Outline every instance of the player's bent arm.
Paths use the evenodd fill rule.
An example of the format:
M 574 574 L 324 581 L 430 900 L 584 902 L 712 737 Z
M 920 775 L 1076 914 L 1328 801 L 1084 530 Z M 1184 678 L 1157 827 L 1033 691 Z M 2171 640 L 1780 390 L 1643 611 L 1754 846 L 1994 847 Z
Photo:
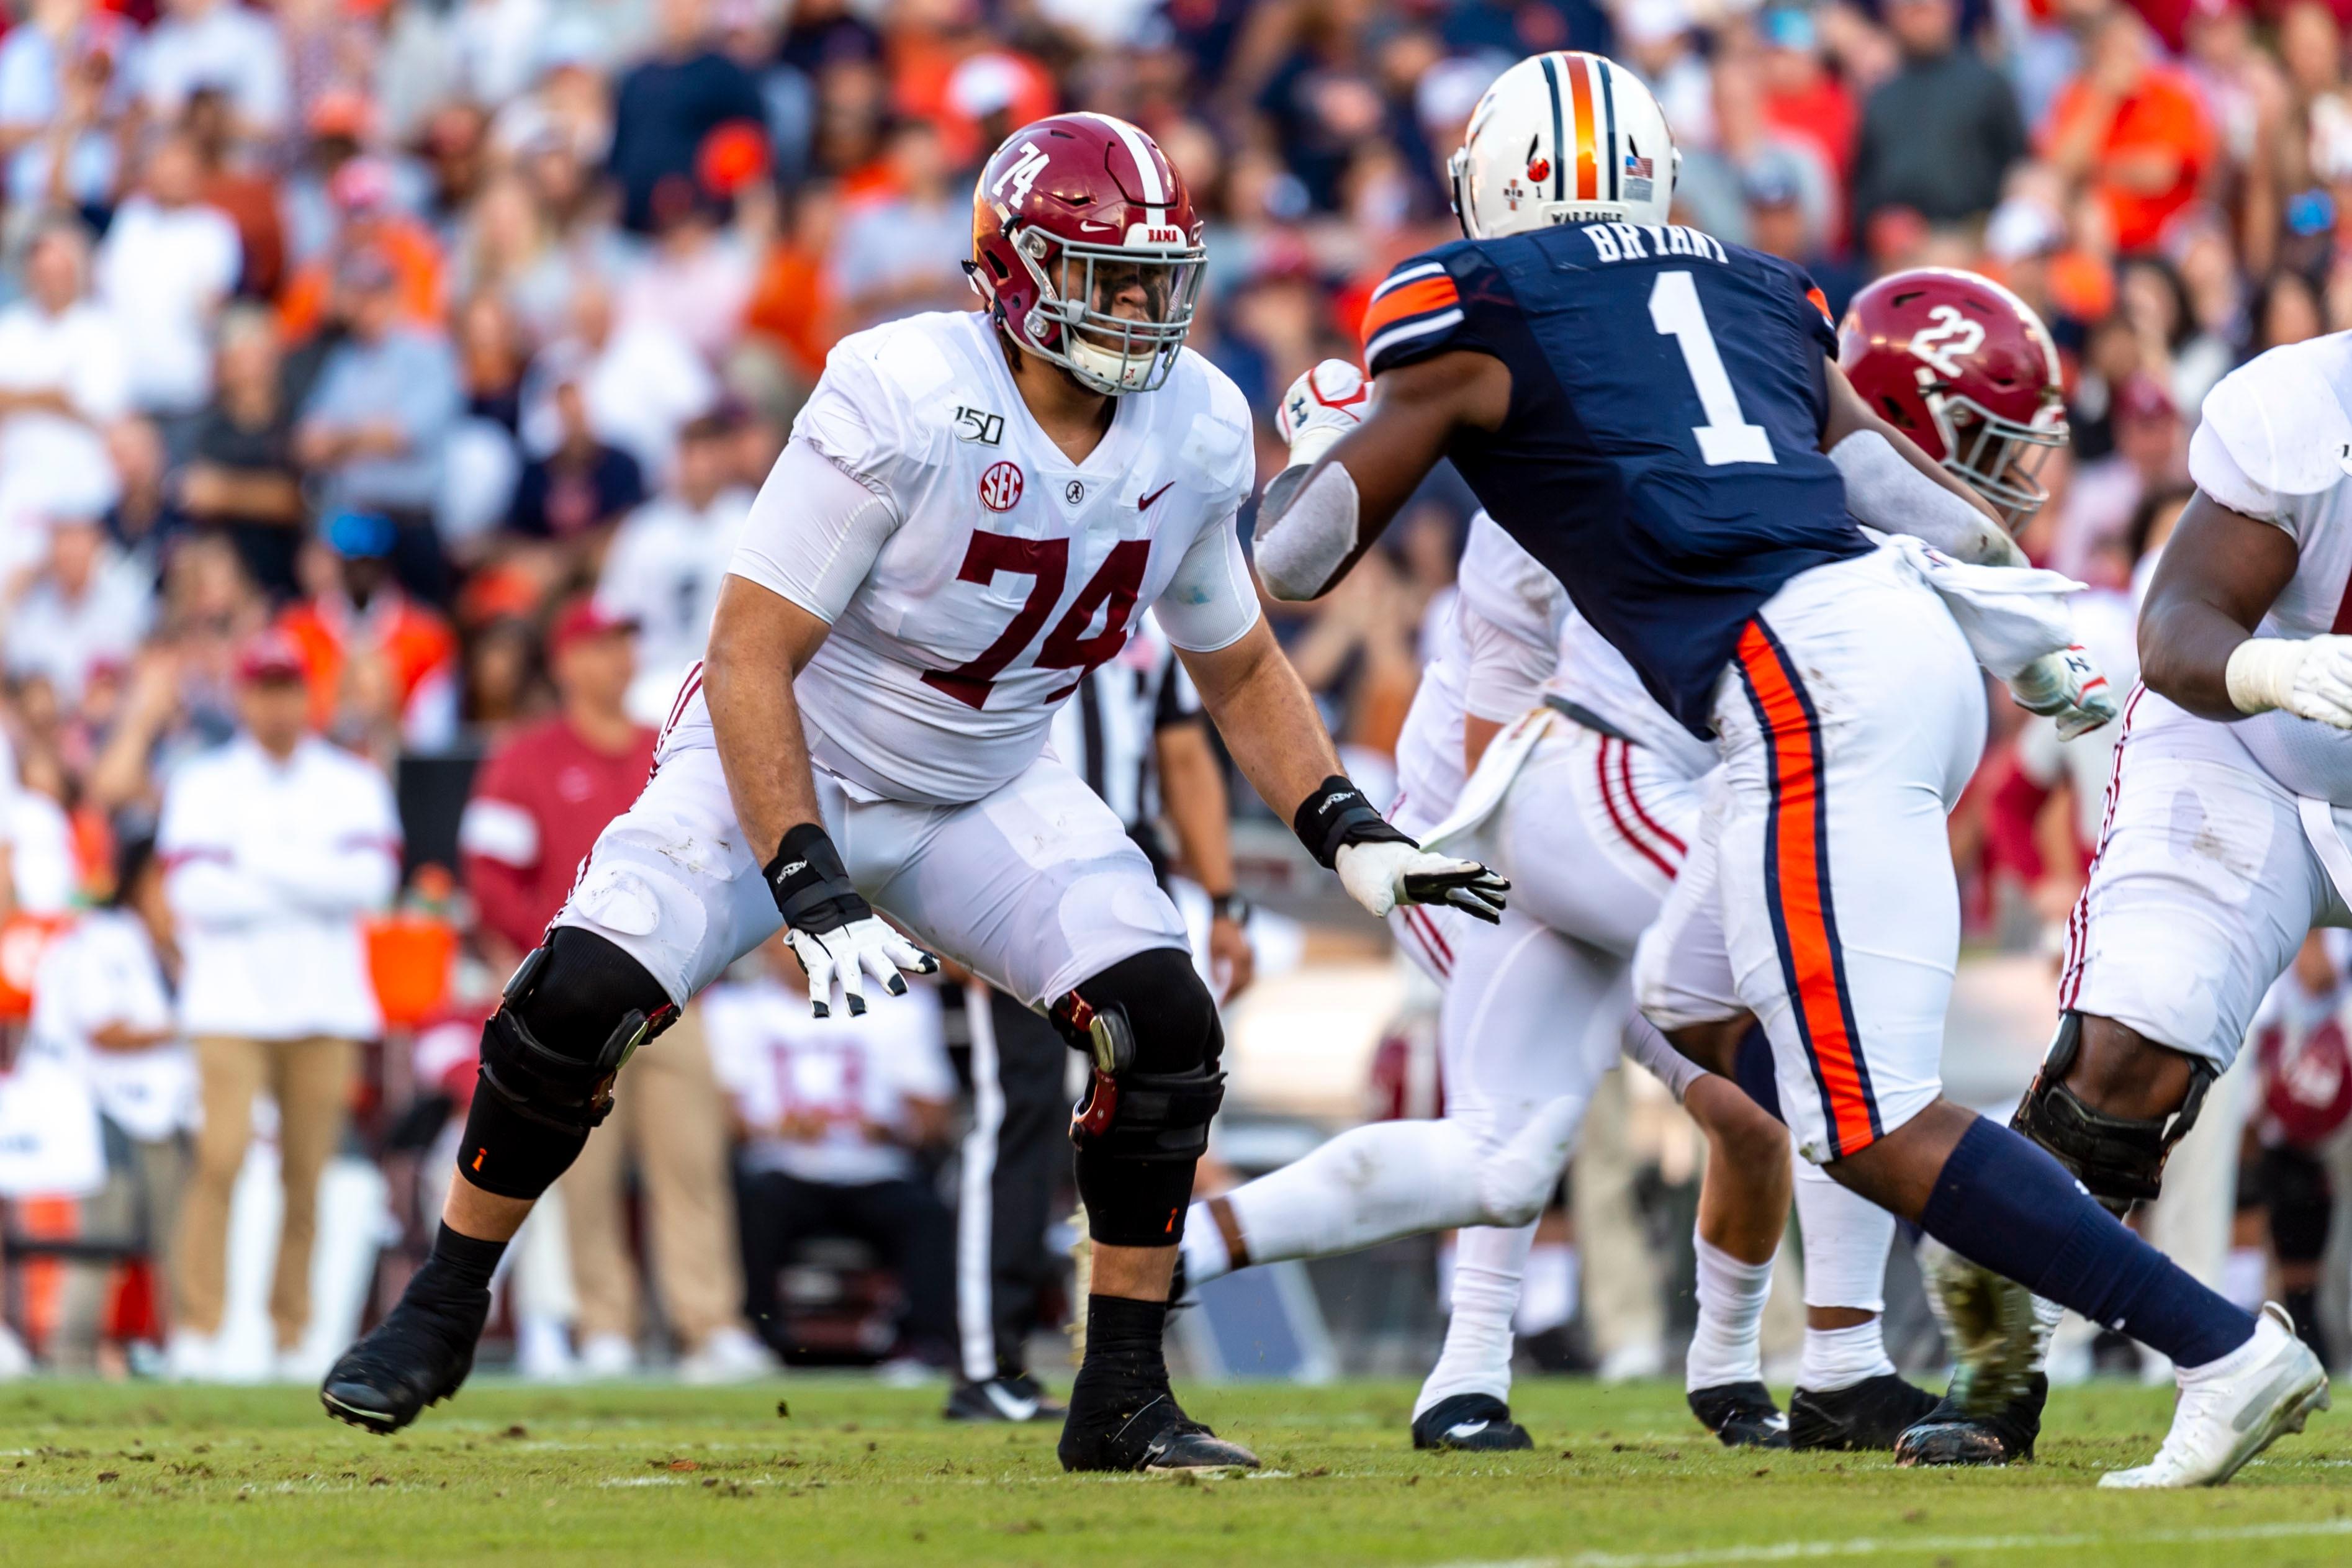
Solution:
M 1372 543 L 1439 460 L 1457 428 L 1496 429 L 1508 415 L 1512 390 L 1510 373 L 1502 362 L 1485 353 L 1456 350 L 1388 371 L 1379 378 L 1377 398 L 1361 422 L 1310 463 L 1294 463 L 1268 483 L 1254 537 L 1257 573 L 1272 597 L 1287 601 L 1312 599 L 1328 591 Z
M 814 655 L 829 632 L 829 624 L 798 604 L 742 576 L 730 574 L 722 584 L 704 664 L 703 683 L 718 751 L 740 825 L 754 855 L 763 859 L 793 827 L 822 821 L 792 680 Z
M 1849 509 L 1864 523 L 1881 531 L 1914 536 L 1959 561 L 1990 565 L 2024 565 L 2028 563 L 1988 502 L 1971 488 L 1930 458 L 1897 428 L 1872 411 L 1834 361 L 1826 364 L 1829 399 L 1820 448 L 1837 465 L 1845 481 Z
M 1488 617 L 1465 600 L 1456 611 L 1468 658 L 1464 693 L 1465 715 L 1464 742 L 1465 771 L 1475 771 L 1486 748 L 1503 726 L 1538 702 L 1544 684 L 1558 668 L 1558 646 L 1551 641 L 1533 642 L 1512 627 Z
M 2138 638 L 2144 684 L 2192 712 L 2224 721 L 2281 706 L 2311 718 L 2324 717 L 2295 691 L 2299 676 L 2316 685 L 2328 674 L 2328 645 L 2352 646 L 2352 638 L 2253 639 L 2252 633 L 2295 573 L 2298 556 L 2295 540 L 2281 528 L 2233 510 L 2200 490 L 2186 507 L 2158 563 L 2139 617 Z M 2306 675 L 2303 666 L 2320 655 Z
M 1287 819 L 1318 862 L 1338 872 L 1349 895 L 1377 918 L 1402 902 L 1444 903 L 1490 922 L 1497 921 L 1508 883 L 1477 863 L 1427 853 L 1388 823 L 1340 771 L 1339 758 L 1305 686 L 1261 616 L 1240 638 L 1213 651 L 1177 650 L 1238 766 L 1266 803 Z

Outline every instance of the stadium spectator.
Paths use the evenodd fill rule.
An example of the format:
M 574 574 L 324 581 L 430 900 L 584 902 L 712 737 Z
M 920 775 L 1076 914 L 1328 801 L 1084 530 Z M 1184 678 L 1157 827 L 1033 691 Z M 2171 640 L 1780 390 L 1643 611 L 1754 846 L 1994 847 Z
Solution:
M 801 1243 L 814 1237 L 845 1235 L 871 1244 L 898 1281 L 905 1300 L 898 1356 L 937 1367 L 953 1365 L 952 1220 L 919 1159 L 945 1142 L 956 1082 L 943 1046 L 937 989 L 919 984 L 903 997 L 878 996 L 863 1019 L 810 1017 L 805 978 L 782 942 L 771 942 L 758 954 L 767 972 L 714 985 L 703 1003 L 705 1026 L 740 1142 L 736 1161 L 747 1312 L 779 1355 L 790 1349 L 778 1279 Z
M 906 121 L 892 130 L 885 153 L 887 194 L 854 207 L 843 216 L 829 260 L 825 290 L 838 304 L 840 326 L 847 331 L 923 310 L 961 308 L 970 295 L 960 268 L 971 223 L 970 204 L 956 188 L 939 131 L 928 121 Z
M 673 477 L 659 494 L 629 515 L 614 535 L 596 591 L 599 603 L 611 614 L 639 627 L 638 674 L 629 692 L 629 711 L 642 723 L 657 723 L 667 714 L 688 671 L 701 659 L 723 579 L 754 493 L 739 482 L 733 447 L 739 419 L 731 411 L 699 417 L 681 430 Z
M 437 612 L 405 593 L 393 574 L 397 538 L 394 524 L 379 514 L 346 510 L 330 517 L 323 531 L 323 549 L 313 545 L 310 562 L 332 561 L 318 591 L 283 614 L 278 624 L 299 652 L 310 691 L 312 725 L 346 742 L 388 754 L 403 746 L 421 752 L 445 751 L 455 737 L 457 719 L 457 647 L 449 626 Z
M 119 849 L 106 907 L 88 912 L 44 952 L 36 977 L 27 1049 L 52 1054 L 86 1081 L 100 1111 L 108 1169 L 106 1186 L 81 1203 L 78 1217 L 84 1242 L 152 1259 L 163 1280 L 170 1278 L 169 1248 L 187 1172 L 187 1142 L 196 1107 L 195 1067 L 175 1020 L 170 979 L 178 963 L 161 864 L 149 839 L 132 838 Z M 112 1268 L 90 1259 L 69 1268 L 49 1359 L 61 1372 L 94 1372 Z
M 346 304 L 349 335 L 329 353 L 295 428 L 293 451 L 299 462 L 320 478 L 322 501 L 331 510 L 370 512 L 389 520 L 394 528 L 394 554 L 402 584 L 432 603 L 446 600 L 449 573 L 434 526 L 443 474 L 444 442 L 463 405 L 457 366 L 446 340 L 403 324 L 394 273 L 380 256 L 363 251 L 344 261 L 336 280 Z
M 87 231 L 76 219 L 56 217 L 35 231 L 22 263 L 25 297 L 0 310 L 0 576 L 26 563 L 41 552 L 38 518 L 60 510 L 95 517 L 111 503 L 118 485 L 104 447 L 103 431 L 130 406 L 130 374 L 126 345 L 112 314 L 87 297 L 89 247 Z
M 555 390 L 567 383 L 578 385 L 594 436 L 628 452 L 648 477 L 667 474 L 679 426 L 709 410 L 721 395 L 719 383 L 686 340 L 656 320 L 619 321 L 610 287 L 598 277 L 582 277 L 572 294 L 566 331 L 541 350 L 524 385 L 522 437 L 527 451 L 550 452 L 562 438 L 562 420 L 555 405 Z
M 664 216 L 694 200 L 700 172 L 698 164 L 713 132 L 734 124 L 747 124 L 764 137 L 766 109 L 756 80 L 741 64 L 716 48 L 707 0 L 656 0 L 657 53 L 623 76 L 616 89 L 609 169 L 621 188 L 623 222 L 636 233 L 656 233 Z
M 299 591 L 295 563 L 307 515 L 294 449 L 293 418 L 285 395 L 280 352 L 275 324 L 262 310 L 246 306 L 226 312 L 220 324 L 214 395 L 195 421 L 187 461 L 179 471 L 177 502 L 196 526 L 226 536 L 255 582 L 273 598 L 290 598 Z
M 526 539 L 550 541 L 561 546 L 582 545 L 599 552 L 612 527 L 647 499 L 642 467 L 627 451 L 600 440 L 591 424 L 583 392 L 578 381 L 566 379 L 556 385 L 551 397 L 560 436 L 552 450 L 526 463 L 519 478 L 508 521 L 510 531 Z
M 124 666 L 147 628 L 152 611 L 150 580 L 110 543 L 98 519 L 84 515 L 54 512 L 47 519 L 47 548 L 45 561 L 6 607 L 5 658 L 10 677 L 37 676 L 47 680 L 59 700 L 69 707 L 79 702 L 92 674 L 100 665 Z
M 2017 102 L 2006 81 L 1958 37 L 1959 12 L 1954 0 L 1891 0 L 1885 15 L 1902 52 L 1901 68 L 1871 93 L 1864 106 L 1853 168 L 1853 206 L 1857 237 L 1864 236 L 1884 209 L 1904 207 L 1934 224 L 1957 224 L 1990 212 L 2000 196 L 2002 175 L 2026 151 L 2026 134 Z
M 286 125 L 291 105 L 285 47 L 269 16 L 227 0 L 163 0 L 163 14 L 148 35 L 137 60 L 145 107 L 161 121 L 175 121 L 195 91 L 206 86 L 224 89 L 240 132 L 256 137 L 273 135 Z
M 387 905 L 398 883 L 401 828 L 384 773 L 312 734 L 302 654 L 283 633 L 267 632 L 247 642 L 237 665 L 241 732 L 225 746 L 183 763 L 166 785 L 157 841 L 183 960 L 179 1018 L 195 1050 L 203 1116 L 176 1244 L 172 1366 L 178 1376 L 208 1376 L 224 1311 L 229 1201 L 253 1138 L 253 1100 L 266 1090 L 274 1101 L 283 1212 L 269 1308 L 283 1374 L 308 1379 L 317 1371 L 290 1360 L 309 1324 L 310 1257 L 319 1176 L 340 1138 L 357 1076 L 360 1044 L 383 1031 L 362 942 L 361 918 Z
M 234 221 L 201 199 L 202 167 L 193 140 L 175 133 L 152 144 L 142 168 L 139 191 L 117 207 L 94 265 L 94 294 L 112 313 L 126 347 L 131 403 L 152 415 L 183 416 L 194 413 L 209 395 L 213 365 L 209 342 L 215 316 L 242 275 L 242 243 Z
M 2064 176 L 2087 183 L 2104 209 L 2116 248 L 2125 254 L 2152 248 L 2165 237 L 2166 225 L 2192 201 L 2212 153 L 2212 131 L 2194 85 L 2180 71 L 2156 61 L 2154 36 L 2137 13 L 2118 5 L 2103 17 L 2090 37 L 2080 73 L 2059 92 L 2041 133 L 2043 153 Z

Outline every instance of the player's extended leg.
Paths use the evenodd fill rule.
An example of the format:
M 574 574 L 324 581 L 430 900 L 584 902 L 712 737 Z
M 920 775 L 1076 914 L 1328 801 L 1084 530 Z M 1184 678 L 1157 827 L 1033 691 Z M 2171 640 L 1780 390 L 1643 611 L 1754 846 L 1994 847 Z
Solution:
M 1791 1442 L 1801 1449 L 1891 1450 L 1905 1431 L 1937 1406 L 1937 1397 L 1900 1376 L 1885 1350 L 1883 1316 L 1885 1266 L 1895 1231 L 1894 1216 L 1876 1205 L 1838 1185 L 1821 1167 L 1799 1160 L 1795 1193 L 1804 1258 L 1806 1326 L 1802 1362 L 1790 1408 Z
M 625 1058 L 676 1014 L 664 988 L 635 959 L 593 931 L 561 927 L 520 966 L 483 1033 L 482 1063 L 451 1187 L 432 1251 L 390 1314 L 340 1358 L 320 1388 L 329 1414 L 381 1434 L 397 1430 L 463 1384 L 490 1305 L 490 1279 L 506 1247 L 537 1200 L 572 1163 L 610 1109 L 613 1079 Z
M 2352 918 L 2310 844 L 2296 798 L 2257 768 L 2228 727 L 2194 719 L 2153 692 L 2133 696 L 2115 757 L 2105 829 L 2091 877 L 2070 921 L 2067 963 L 2060 979 L 2061 1022 L 2042 1068 L 2011 1122 L 2116 1215 L 2158 1194 L 2168 1156 L 2198 1120 L 2209 1088 L 2233 1059 L 2261 997 L 2291 961 L 2308 929 Z M 1975 1424 L 1958 1419 L 1951 1400 L 1905 1438 L 1898 1454 L 1906 1464 L 1999 1463 L 2032 1456 L 2047 1385 L 2038 1363 L 2019 1396 Z M 1930 1268 L 1943 1313 L 1967 1333 L 1969 1315 L 2001 1306 L 2000 1287 L 1958 1259 L 1943 1258 Z
M 1773 1041 L 1783 1103 L 1804 1153 L 1828 1163 L 1833 1177 L 1997 1274 L 2141 1339 L 2182 1368 L 2182 1400 L 2156 1465 L 2109 1478 L 2111 1485 L 2181 1485 L 2221 1480 L 2326 1398 L 2326 1373 L 2285 1327 L 2235 1309 L 2130 1233 L 2042 1149 L 1942 1099 L 1937 1067 L 1958 939 L 1958 901 L 1943 816 L 1971 769 L 1982 724 L 1977 677 L 1956 629 L 1922 590 L 1872 590 L 1866 578 L 1893 569 L 1875 557 L 1805 574 L 1776 596 L 1742 638 L 1737 683 L 1716 710 L 1734 802 L 1721 836 L 1727 936 L 1736 974 Z M 2030 1308 L 1993 1350 L 1975 1357 L 1982 1375 L 1965 1402 L 1978 1415 L 2007 1399 L 2023 1381 L 2035 1341 Z

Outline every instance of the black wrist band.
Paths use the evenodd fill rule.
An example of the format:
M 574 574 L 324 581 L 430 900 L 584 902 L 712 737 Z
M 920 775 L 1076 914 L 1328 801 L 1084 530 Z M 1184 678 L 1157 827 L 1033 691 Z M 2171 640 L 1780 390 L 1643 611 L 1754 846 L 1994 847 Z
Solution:
M 763 868 L 763 875 L 785 923 L 796 931 L 822 933 L 870 916 L 870 908 L 850 881 L 837 850 L 820 824 L 811 823 L 796 826 L 785 834 L 778 852 Z
M 1367 842 L 1412 842 L 1386 820 L 1345 775 L 1333 774 L 1323 781 L 1296 810 L 1293 831 L 1322 867 L 1333 868 L 1338 850 L 1350 844 Z
M 1245 897 L 1236 891 L 1211 896 L 1212 916 L 1238 924 L 1245 924 L 1252 911 L 1252 906 Z

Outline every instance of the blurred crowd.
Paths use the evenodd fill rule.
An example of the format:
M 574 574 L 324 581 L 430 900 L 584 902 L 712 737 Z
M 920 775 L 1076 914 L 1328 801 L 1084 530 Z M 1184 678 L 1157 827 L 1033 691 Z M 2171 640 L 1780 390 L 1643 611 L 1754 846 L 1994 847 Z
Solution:
M 1158 137 L 1207 217 L 1210 276 L 1193 340 L 1259 407 L 1319 357 L 1349 354 L 1367 290 L 1398 258 L 1451 236 L 1443 165 L 1483 87 L 1517 57 L 1552 47 L 1607 51 L 1651 83 L 1678 135 L 1686 220 L 1806 264 L 1836 310 L 1871 276 L 1921 263 L 1987 271 L 2040 309 L 2061 346 L 2073 434 L 2026 547 L 2102 593 L 2123 668 L 2133 585 L 2182 501 L 2188 435 L 2206 390 L 2249 355 L 2351 323 L 2352 104 L 2338 0 L 14 0 L 0 43 L 0 664 L 4 668 L 0 907 L 15 933 L 109 929 L 155 967 L 145 1011 L 58 1024 L 109 1054 L 180 1053 L 141 1094 L 179 1099 L 171 1115 L 108 1107 L 107 1126 L 159 1152 L 121 1202 L 121 1224 L 179 1198 L 178 1311 L 219 1314 L 221 1249 L 254 1090 L 277 1102 L 287 1214 L 270 1310 L 281 1352 L 304 1333 L 307 1207 L 294 1191 L 340 1148 L 429 1144 L 389 1112 L 462 1094 L 476 1021 L 606 812 L 625 799 L 707 626 L 733 534 L 835 339 L 901 312 L 965 306 L 970 178 L 1006 131 L 1059 107 L 1113 110 Z M 1422 630 L 1444 605 L 1470 501 L 1442 475 L 1340 591 L 1312 609 L 1276 608 L 1285 640 L 1372 793 L 1418 679 Z M 1955 833 L 1979 931 L 2026 947 L 2063 919 L 2095 824 L 2097 772 L 2051 753 L 2008 712 Z M 737 1259 L 764 1219 L 793 1212 L 796 1160 L 774 1150 L 662 1173 L 638 1147 L 672 1335 L 719 1369 L 751 1363 Z M 675 1091 L 714 1150 L 825 1135 L 728 1047 L 716 1005 Z M 952 1110 L 953 1079 L 926 1065 L 889 1104 L 845 1112 L 892 1179 L 916 1185 Z M 563 1268 L 542 1263 L 540 1296 L 615 1341 L 638 1332 L 635 1300 L 579 1301 Z M 365 930 L 366 976 L 307 965 L 289 942 L 344 926 Z M 619 1138 L 573 1232 L 621 1249 Z M 0 1010 L 37 1008 L 30 941 L 0 942 Z M 943 1332 L 933 1279 L 905 1315 L 914 1353 Z M 226 800 L 251 844 L 214 842 L 222 815 L 173 801 Z M 1260 472 L 1281 462 L 1265 421 Z

